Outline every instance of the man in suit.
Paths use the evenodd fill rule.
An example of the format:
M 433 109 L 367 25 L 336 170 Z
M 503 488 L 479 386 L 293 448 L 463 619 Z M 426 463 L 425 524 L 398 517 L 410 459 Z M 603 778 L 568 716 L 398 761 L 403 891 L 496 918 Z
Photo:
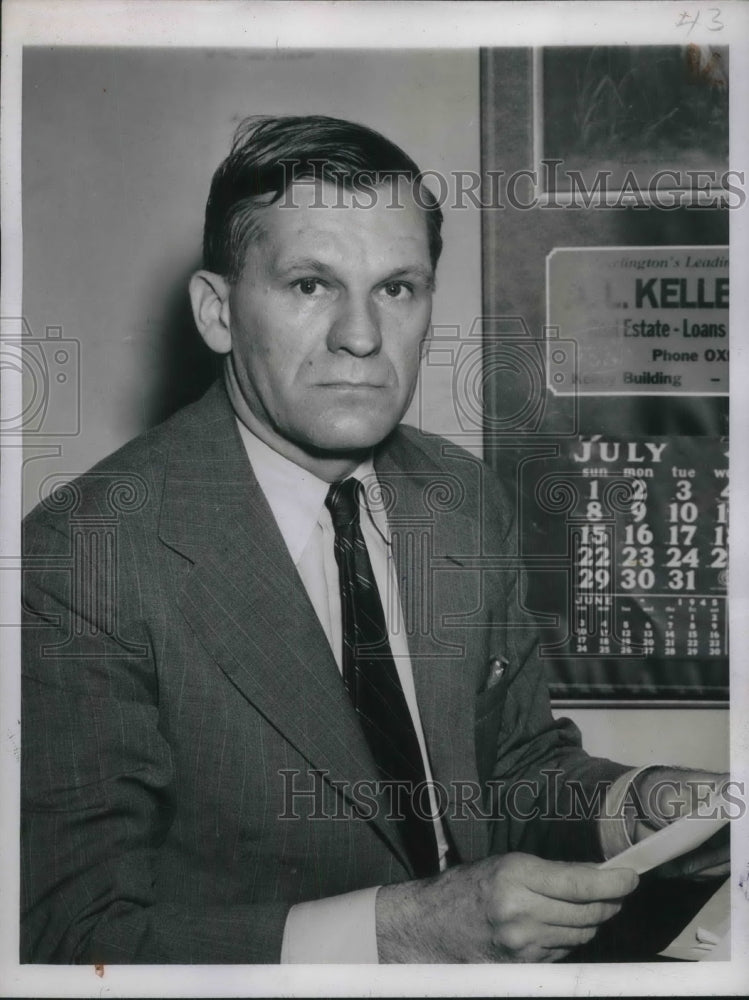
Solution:
M 204 397 L 50 496 L 25 523 L 23 744 L 22 959 L 42 962 L 551 961 L 590 939 L 638 882 L 632 871 L 591 866 L 659 826 L 666 805 L 684 801 L 687 787 L 673 779 L 668 800 L 651 793 L 663 771 L 639 773 L 584 753 L 572 723 L 552 720 L 534 640 L 518 597 L 511 501 L 487 468 L 455 445 L 399 425 L 413 394 L 441 244 L 441 213 L 409 157 L 377 133 L 347 122 L 318 117 L 248 120 L 214 178 L 206 211 L 203 266 L 189 285 L 196 325 L 209 347 L 224 357 L 224 377 Z

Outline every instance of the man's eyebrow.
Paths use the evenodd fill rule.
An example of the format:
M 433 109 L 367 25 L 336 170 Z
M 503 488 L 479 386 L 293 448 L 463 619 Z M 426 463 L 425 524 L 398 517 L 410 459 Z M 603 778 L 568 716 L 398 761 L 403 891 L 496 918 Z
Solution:
M 294 271 L 300 271 L 311 272 L 319 274 L 328 274 L 332 270 L 329 266 L 315 258 L 309 257 L 296 257 L 280 261 L 276 263 L 275 270 L 280 274 L 285 274 Z
M 421 279 L 428 287 L 433 288 L 435 281 L 434 271 L 419 264 L 413 264 L 399 268 L 391 272 L 384 278 L 384 282 L 406 278 L 412 278 Z

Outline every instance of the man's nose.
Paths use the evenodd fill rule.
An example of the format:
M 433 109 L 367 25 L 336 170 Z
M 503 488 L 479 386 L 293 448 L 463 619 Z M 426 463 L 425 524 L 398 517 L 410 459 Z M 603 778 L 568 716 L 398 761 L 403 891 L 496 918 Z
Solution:
M 352 296 L 346 299 L 331 325 L 328 335 L 328 348 L 332 352 L 344 351 L 356 356 L 363 357 L 377 353 L 380 349 L 382 342 L 379 318 L 375 304 L 368 297 L 356 298 Z

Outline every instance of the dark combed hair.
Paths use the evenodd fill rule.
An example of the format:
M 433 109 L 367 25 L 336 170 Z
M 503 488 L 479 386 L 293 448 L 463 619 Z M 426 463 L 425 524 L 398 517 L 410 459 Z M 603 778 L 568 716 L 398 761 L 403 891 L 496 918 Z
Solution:
M 442 247 L 441 229 L 442 213 L 435 197 L 421 179 L 418 166 L 404 151 L 376 131 L 360 124 L 325 116 L 251 116 L 242 121 L 235 133 L 231 151 L 214 174 L 206 207 L 203 241 L 203 262 L 205 268 L 234 281 L 240 277 L 248 245 L 258 234 L 258 209 L 279 200 L 295 181 L 313 179 L 340 184 L 353 189 L 365 176 L 373 187 L 392 179 L 404 178 L 411 184 L 419 205 L 425 212 L 431 263 L 436 266 Z

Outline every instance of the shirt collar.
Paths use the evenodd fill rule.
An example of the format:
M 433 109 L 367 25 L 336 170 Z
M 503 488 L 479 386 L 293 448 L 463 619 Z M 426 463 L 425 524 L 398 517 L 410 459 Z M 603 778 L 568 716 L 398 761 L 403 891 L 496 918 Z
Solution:
M 244 446 L 257 480 L 267 500 L 294 563 L 298 563 L 322 514 L 328 516 L 324 503 L 330 485 L 274 450 L 253 433 L 237 417 L 237 423 Z M 372 502 L 371 497 L 379 494 L 373 462 L 371 456 L 350 474 L 366 484 L 367 488 L 362 491 L 362 504 L 383 539 L 389 543 L 389 537 L 386 514 L 381 505 Z

